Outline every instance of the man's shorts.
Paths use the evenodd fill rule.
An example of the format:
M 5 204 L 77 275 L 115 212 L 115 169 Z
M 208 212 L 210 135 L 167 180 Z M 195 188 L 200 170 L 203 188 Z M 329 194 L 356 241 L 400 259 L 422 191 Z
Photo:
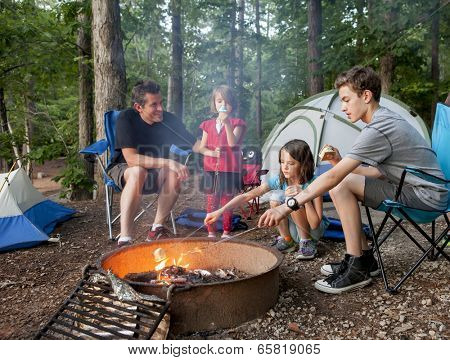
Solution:
M 377 179 L 377 178 L 366 177 L 365 180 L 364 199 L 363 204 L 371 208 L 376 209 L 380 206 L 383 201 L 388 199 L 393 201 L 397 192 L 398 186 L 386 180 Z M 435 211 L 435 209 L 423 203 L 417 196 L 412 185 L 403 185 L 401 194 L 397 201 L 409 207 L 429 211 Z
M 127 163 L 119 163 L 108 170 L 108 174 L 112 179 L 119 189 L 122 191 L 125 185 L 124 173 L 128 167 Z M 159 169 L 147 169 L 148 174 L 142 191 L 143 194 L 151 194 L 159 192 L 158 181 Z

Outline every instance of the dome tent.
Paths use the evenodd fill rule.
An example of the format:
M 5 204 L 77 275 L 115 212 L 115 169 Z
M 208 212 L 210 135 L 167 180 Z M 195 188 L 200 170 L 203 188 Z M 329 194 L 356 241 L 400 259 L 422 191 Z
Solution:
M 0 252 L 35 246 L 41 243 L 49 240 L 49 235 L 54 229 L 57 223 L 67 220 L 75 213 L 75 211 L 47 199 L 39 192 L 34 188 L 29 178 L 21 167 L 20 168 L 10 173 L 0 174 Z

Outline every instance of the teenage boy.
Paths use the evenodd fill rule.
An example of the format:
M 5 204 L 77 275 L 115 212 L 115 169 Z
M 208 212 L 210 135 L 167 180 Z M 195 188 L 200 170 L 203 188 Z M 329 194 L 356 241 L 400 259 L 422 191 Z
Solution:
M 336 148 L 334 155 L 329 161 L 333 167 L 310 184 L 308 188 L 275 209 L 267 210 L 259 220 L 259 226 L 272 226 L 307 202 L 329 191 L 342 223 L 346 242 L 346 253 L 341 263 L 333 263 L 322 266 L 321 273 L 329 275 L 324 279 L 316 281 L 315 286 L 320 291 L 335 294 L 368 285 L 371 281 L 371 277 L 379 273 L 378 265 L 363 233 L 359 202 L 376 210 L 384 199 L 394 199 L 403 169 L 407 166 L 413 166 L 438 177 L 443 177 L 434 152 L 418 132 L 405 120 L 397 114 L 379 105 L 381 90 L 381 79 L 371 68 L 357 66 L 338 76 L 335 82 L 342 103 L 341 108 L 353 124 L 360 119 L 367 124 L 358 137 L 349 153 L 343 159 Z M 407 174 L 399 202 L 415 208 L 427 210 L 442 210 L 446 208 L 448 194 L 445 188 L 428 182 L 417 177 Z

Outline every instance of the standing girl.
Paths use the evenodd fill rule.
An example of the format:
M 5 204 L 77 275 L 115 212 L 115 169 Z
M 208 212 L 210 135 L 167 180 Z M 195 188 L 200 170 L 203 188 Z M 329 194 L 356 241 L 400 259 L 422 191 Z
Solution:
M 206 194 L 206 208 L 208 213 L 217 209 L 219 205 L 222 206 L 232 199 L 235 194 L 241 189 L 241 146 L 246 128 L 246 124 L 244 120 L 232 116 L 233 112 L 236 108 L 236 101 L 231 88 L 223 85 L 214 89 L 211 98 L 211 111 L 219 115 L 201 123 L 200 128 L 203 132 L 201 142 L 195 150 L 204 155 L 204 187 Z M 222 238 L 228 238 L 232 228 L 232 211 L 231 210 L 222 212 L 223 216 L 223 233 Z M 214 223 L 207 224 L 208 233 L 208 237 L 216 237 L 216 227 Z
M 301 140 L 291 140 L 282 147 L 279 152 L 280 174 L 271 177 L 257 188 L 236 197 L 220 209 L 208 214 L 205 219 L 206 224 L 215 223 L 221 214 L 247 202 L 272 190 L 278 190 L 282 192 L 276 199 L 271 201 L 271 207 L 275 207 L 286 200 L 287 205 L 294 210 L 289 217 L 280 223 L 278 227 L 280 234 L 276 246 L 280 251 L 287 252 L 295 250 L 298 242 L 299 248 L 297 259 L 313 259 L 317 253 L 317 242 L 323 235 L 328 223 L 327 219 L 322 216 L 323 202 L 322 197 L 317 197 L 300 208 L 292 197 L 305 190 L 309 183 L 313 180 L 314 166 L 313 156 L 307 143 Z

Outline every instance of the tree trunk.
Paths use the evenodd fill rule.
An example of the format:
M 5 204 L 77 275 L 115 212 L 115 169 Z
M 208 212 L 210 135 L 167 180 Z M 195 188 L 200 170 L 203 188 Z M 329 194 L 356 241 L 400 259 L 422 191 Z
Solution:
M 242 100 L 244 96 L 243 91 L 244 62 L 244 40 L 245 22 L 244 24 L 245 16 L 245 0 L 239 0 L 239 27 L 238 42 L 237 40 L 238 47 L 237 51 L 238 55 L 238 62 L 237 85 L 237 109 L 236 113 L 238 117 L 243 117 Z
M 183 119 L 183 69 L 182 65 L 183 61 L 183 47 L 181 23 L 181 0 L 171 0 L 170 4 L 170 8 L 172 15 L 172 56 L 171 71 L 169 83 L 168 104 L 168 111 L 174 113 L 178 118 Z
M 383 93 L 388 94 L 392 83 L 392 79 L 394 66 L 394 59 L 393 55 L 389 52 L 387 54 L 383 55 L 383 56 L 380 60 L 380 72 L 382 91 Z
M 386 94 L 388 94 L 390 90 L 392 82 L 395 63 L 394 55 L 391 52 L 388 47 L 392 39 L 392 37 L 388 35 L 396 31 L 395 30 L 393 25 L 395 20 L 395 14 L 393 10 L 394 4 L 394 0 L 384 0 L 382 4 L 385 6 L 384 18 L 383 19 L 387 29 L 385 38 L 383 40 L 386 47 L 388 51 L 380 58 L 380 72 L 382 91 Z
M 22 167 L 22 164 L 21 155 L 19 152 L 19 150 L 16 143 L 13 141 L 12 147 L 13 145 L 13 150 L 16 160 L 18 167 Z M 7 121 L 7 127 L 10 134 L 13 139 L 14 136 L 13 131 L 11 126 L 8 120 Z
M 25 95 L 26 114 L 24 119 L 25 135 L 25 142 L 23 146 L 22 155 L 25 157 L 30 154 L 31 150 L 31 144 L 33 136 L 33 120 L 34 116 L 37 112 L 36 105 L 34 99 L 34 81 L 30 80 L 28 83 L 28 89 Z M 28 158 L 25 163 L 25 170 L 30 179 L 32 179 L 32 161 Z
M 5 102 L 4 94 L 4 90 L 1 86 L 0 89 L 0 133 L 7 133 L 8 131 L 7 112 Z M 6 159 L 0 158 L 0 173 L 4 173 L 8 171 L 9 167 L 13 164 L 8 164 Z
M 101 1 L 103 0 L 92 0 L 92 30 L 94 55 L 95 103 L 95 115 L 97 134 L 97 140 L 104 138 L 103 116 L 106 111 L 116 109 L 122 109 L 125 107 L 126 89 L 126 78 L 124 56 L 122 43 L 119 0 Z
M 255 22 L 257 42 L 256 49 L 257 76 L 256 83 L 256 129 L 258 144 L 261 145 L 262 143 L 262 119 L 261 94 L 262 72 L 262 65 L 261 56 L 262 44 L 260 22 L 260 5 L 259 0 L 255 0 L 255 13 L 256 17 Z
M 357 31 L 355 32 L 357 37 L 356 41 L 356 45 L 357 63 L 359 63 L 363 62 L 364 58 L 364 42 L 365 32 L 363 28 L 364 20 L 365 16 L 364 11 L 365 0 L 357 0 L 355 6 L 356 6 L 357 14 Z
M 309 69 L 308 88 L 309 96 L 322 92 L 324 87 L 323 80 L 323 76 L 321 73 L 321 59 L 320 38 L 322 31 L 322 13 L 321 0 L 310 0 L 308 7 L 308 71 Z
M 86 13 L 82 12 L 78 17 L 80 24 L 77 41 L 78 49 L 79 92 L 79 117 L 78 121 L 79 129 L 79 149 L 81 150 L 93 142 L 93 126 L 94 120 L 93 97 L 93 75 L 89 63 L 92 57 L 91 49 L 90 18 Z M 87 190 L 74 188 L 71 197 L 72 200 L 84 200 L 92 198 L 92 194 Z M 94 164 L 85 160 L 81 154 L 82 163 L 83 163 L 86 175 L 90 180 L 94 181 Z
M 439 7 L 441 2 L 438 0 L 434 0 L 435 3 L 432 10 L 437 12 L 435 12 L 432 18 L 431 29 L 431 79 L 433 83 L 433 96 L 431 110 L 431 124 L 433 123 L 436 109 L 436 105 L 439 100 L 439 20 L 439 11 L 436 11 Z
M 126 90 L 126 80 L 124 56 L 122 42 L 119 0 L 111 0 L 107 1 L 99 0 L 92 0 L 92 29 L 94 60 L 94 79 L 95 83 L 94 88 L 95 100 L 94 104 L 96 127 L 96 133 L 97 141 L 105 137 L 105 132 L 103 122 L 104 113 L 109 110 L 118 109 L 123 109 L 125 106 Z M 96 179 L 99 189 L 98 194 L 103 194 L 103 179 L 98 173 Z
M 230 6 L 231 4 L 230 13 L 230 53 L 229 58 L 228 77 L 227 81 L 229 87 L 234 88 L 235 86 L 235 82 L 236 60 L 236 51 L 235 47 L 236 39 L 236 30 L 235 26 L 236 20 L 236 0 L 230 0 Z

